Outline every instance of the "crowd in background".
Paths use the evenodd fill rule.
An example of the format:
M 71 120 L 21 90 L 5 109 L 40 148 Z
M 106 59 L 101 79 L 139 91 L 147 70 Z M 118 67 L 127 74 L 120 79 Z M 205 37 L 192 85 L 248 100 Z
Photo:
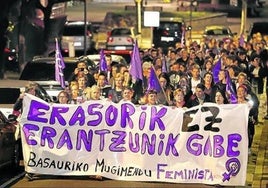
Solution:
M 69 86 L 58 94 L 58 102 L 65 104 L 78 104 L 88 100 L 95 100 L 106 99 L 118 103 L 121 101 L 130 101 L 136 104 L 161 105 L 166 105 L 181 108 L 189 108 L 194 106 L 201 105 L 206 102 L 211 102 L 219 104 L 238 103 L 246 103 L 251 107 L 248 127 L 249 133 L 249 149 L 251 146 L 254 133 L 254 126 L 258 121 L 258 112 L 260 95 L 264 93 L 266 86 L 266 97 L 267 95 L 267 88 L 268 66 L 268 56 L 266 39 L 259 34 L 255 34 L 253 38 L 247 41 L 238 41 L 226 40 L 218 41 L 213 39 L 202 44 L 193 42 L 187 47 L 178 42 L 175 46 L 171 46 L 165 51 L 160 48 L 153 48 L 139 51 L 142 64 L 142 80 L 133 80 L 128 65 L 120 64 L 113 61 L 111 55 L 106 54 L 107 71 L 95 71 L 89 70 L 86 61 L 77 62 L 77 66 L 69 80 Z M 154 72 L 161 87 L 159 91 L 148 87 L 152 70 Z M 215 73 L 215 66 L 219 66 L 219 70 Z M 268 103 L 267 106 L 267 115 L 263 118 L 268 119 Z

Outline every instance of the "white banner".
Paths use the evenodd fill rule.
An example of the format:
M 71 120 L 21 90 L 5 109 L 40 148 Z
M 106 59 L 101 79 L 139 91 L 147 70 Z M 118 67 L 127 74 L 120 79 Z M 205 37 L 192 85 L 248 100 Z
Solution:
M 196 183 L 230 185 L 245 185 L 248 153 L 248 142 L 247 127 L 249 108 L 244 104 L 237 105 L 230 104 L 221 106 L 209 103 L 186 110 L 164 106 L 149 106 L 145 105 L 137 106 L 131 103 L 120 103 L 116 104 L 109 101 L 88 101 L 79 105 L 72 105 L 50 104 L 40 99 L 30 95 L 25 95 L 23 103 L 23 113 L 21 119 L 21 129 L 25 166 L 25 170 L 30 173 L 64 175 L 100 175 L 111 179 L 137 181 L 155 181 L 181 183 Z

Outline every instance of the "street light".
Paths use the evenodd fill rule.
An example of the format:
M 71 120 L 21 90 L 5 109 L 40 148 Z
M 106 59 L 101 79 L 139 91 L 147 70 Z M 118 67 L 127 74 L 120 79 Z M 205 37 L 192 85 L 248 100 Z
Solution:
M 246 0 L 242 0 L 242 4 L 241 19 L 240 32 L 240 36 L 244 34 L 246 25 L 247 15 L 247 2 Z
M 196 8 L 197 4 L 197 1 L 195 0 L 191 0 L 190 3 L 190 17 L 189 15 L 190 18 L 189 23 L 190 21 L 188 28 L 186 29 L 190 31 L 190 36 L 189 37 L 191 42 L 192 38 L 192 12 L 193 10 L 192 9 L 194 5 Z
M 190 5 L 190 26 L 188 28 L 190 31 L 190 37 L 189 37 L 191 42 L 192 38 L 192 12 L 193 0 L 191 0 Z
M 87 11 L 86 0 L 80 0 L 84 2 L 84 55 L 86 55 L 87 51 Z
M 135 0 L 136 5 L 137 9 L 136 7 L 137 21 L 137 30 L 140 35 L 141 32 L 141 14 L 142 10 L 140 9 L 142 9 L 141 4 L 142 0 Z

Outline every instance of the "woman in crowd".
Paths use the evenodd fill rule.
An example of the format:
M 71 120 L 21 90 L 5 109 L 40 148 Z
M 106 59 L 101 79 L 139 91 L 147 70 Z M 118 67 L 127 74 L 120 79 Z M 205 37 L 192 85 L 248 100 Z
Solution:
M 218 90 L 215 92 L 215 96 L 213 100 L 211 101 L 219 105 L 226 104 L 228 104 L 228 101 L 224 92 L 220 90 Z
M 176 106 L 178 108 L 186 108 L 186 104 L 185 97 L 183 90 L 180 88 L 179 88 L 175 90 L 173 96 L 174 94 L 174 106 Z
M 84 100 L 82 95 L 79 95 L 79 85 L 77 81 L 72 81 L 70 84 L 69 89 L 70 87 L 70 103 L 73 104 L 79 104 L 83 102 Z
M 93 85 L 90 89 L 90 100 L 100 100 L 101 92 L 100 88 L 96 85 Z
M 108 98 L 112 101 L 116 103 L 117 103 L 122 99 L 123 83 L 124 79 L 123 81 L 123 76 L 119 73 L 117 73 L 114 78 L 115 83 L 114 87 L 110 90 L 109 90 L 108 94 Z
M 119 68 L 118 63 L 112 63 L 111 65 L 111 69 L 110 74 L 111 75 L 107 76 L 108 80 L 108 84 L 112 86 L 113 87 L 115 87 L 116 82 L 115 84 L 115 78 L 116 76 L 119 72 Z
M 257 121 L 252 114 L 253 113 L 252 109 L 253 105 L 253 101 L 247 99 L 247 95 L 248 95 L 247 91 L 248 91 L 247 87 L 244 85 L 240 85 L 239 87 L 238 85 L 237 92 L 238 104 L 248 104 L 248 106 L 250 109 L 248 125 L 248 142 L 249 154 L 251 154 L 251 150 L 250 149 L 252 145 L 253 139 L 255 132 L 255 126 L 254 126 L 256 121 Z
M 184 93 L 185 99 L 185 101 L 189 101 L 188 100 L 192 95 L 193 94 L 191 89 L 189 85 L 189 81 L 187 77 L 188 76 L 181 76 L 179 82 L 179 86 L 178 84 L 177 88 L 181 88 Z
M 67 91 L 63 90 L 61 91 L 60 91 L 57 98 L 58 98 L 58 103 L 61 104 L 68 104 L 70 99 L 69 93 Z
M 154 90 L 149 90 L 145 95 L 145 104 L 150 105 L 158 105 L 157 96 L 157 92 Z
M 90 87 L 86 87 L 84 90 L 84 97 L 86 101 L 90 100 L 90 92 L 91 88 Z
M 123 87 L 127 87 L 131 85 L 131 76 L 128 70 L 125 70 L 122 75 L 123 75 Z
M 172 103 L 173 98 L 172 87 L 171 88 L 169 77 L 167 73 L 161 73 L 158 78 L 159 78 L 160 85 L 162 89 L 161 90 L 161 91 L 157 93 L 157 97 L 159 104 L 167 105 L 171 105 Z
M 237 77 L 236 88 L 237 90 L 238 88 L 238 87 L 242 85 L 247 87 L 247 97 L 246 97 L 247 99 L 252 101 L 253 102 L 253 106 L 251 110 L 252 116 L 254 116 L 254 120 L 255 118 L 258 122 L 259 106 L 260 102 L 256 94 L 252 91 L 249 81 L 248 82 L 246 73 L 240 72 Z
M 135 104 L 137 104 L 137 103 L 133 97 L 134 96 L 134 92 L 132 88 L 130 87 L 125 87 L 122 92 L 122 97 L 123 97 L 121 101 L 122 102 L 131 102 Z
M 144 61 L 142 65 L 143 82 L 142 87 L 143 85 L 143 91 L 146 91 L 148 86 L 148 82 L 150 74 L 152 63 L 148 61 Z
M 162 67 L 162 61 L 161 57 L 157 57 L 153 60 L 153 64 L 155 67 L 158 66 Z
M 88 86 L 86 85 L 87 83 L 87 78 L 85 74 L 84 73 L 80 73 L 76 76 L 78 77 L 76 79 L 78 84 L 79 94 L 77 95 L 82 96 L 84 92 L 84 89 Z
M 212 61 L 208 58 L 207 58 L 204 63 L 203 66 L 203 67 L 200 74 L 201 77 L 204 78 L 205 73 L 210 72 L 211 74 L 212 71 L 213 61 Z

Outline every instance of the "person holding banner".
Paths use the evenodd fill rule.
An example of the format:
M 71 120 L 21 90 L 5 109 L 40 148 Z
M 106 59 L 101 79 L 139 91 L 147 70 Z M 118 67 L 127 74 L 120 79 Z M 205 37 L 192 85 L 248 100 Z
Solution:
M 70 96 L 71 94 L 70 100 L 70 104 L 79 104 L 83 102 L 84 100 L 82 95 L 79 95 L 79 85 L 77 81 L 72 81 L 70 84 L 69 89 L 70 87 Z
M 122 102 L 132 102 L 133 104 L 137 104 L 137 101 L 133 98 L 134 94 L 134 90 L 130 87 L 125 87 L 122 92 L 122 97 L 123 97 L 121 101 Z
M 245 98 L 252 100 L 253 102 L 253 106 L 251 110 L 253 112 L 251 112 L 254 117 L 254 119 L 258 120 L 259 108 L 258 110 L 260 102 L 257 96 L 252 90 L 250 86 L 250 84 L 247 78 L 247 74 L 243 72 L 240 72 L 237 77 L 236 88 L 237 90 L 239 86 L 243 85 L 247 87 L 247 92 L 248 96 Z
M 229 103 L 227 98 L 226 97 L 225 93 L 223 91 L 219 90 L 217 90 L 215 94 L 214 100 L 211 101 L 219 105 L 226 104 L 228 104 Z
M 248 91 L 247 86 L 243 85 L 239 85 L 237 89 L 237 94 L 238 104 L 248 104 L 249 109 L 250 108 L 248 124 L 248 145 L 249 151 L 248 149 L 248 154 L 251 154 L 251 147 L 253 142 L 253 138 L 255 133 L 255 122 L 258 121 L 254 118 L 252 109 L 254 101 L 247 99 Z
M 25 93 L 36 96 L 40 98 L 41 98 L 38 93 L 38 87 L 37 83 L 31 81 L 26 85 L 24 90 L 21 90 L 21 93 L 19 97 L 15 103 L 13 107 L 13 112 L 11 113 L 18 117 L 17 120 L 19 123 L 19 119 L 22 113 L 23 107 L 23 101 L 25 94 Z M 17 128 L 16 131 L 16 135 L 18 140 L 17 140 L 21 145 L 20 128 Z M 20 160 L 23 160 L 22 146 L 20 145 L 18 149 L 19 157 Z
M 205 90 L 205 86 L 201 83 L 199 83 L 196 87 L 195 92 L 190 98 L 187 103 L 187 107 L 190 108 L 196 106 L 201 105 L 206 102 L 211 102 L 210 96 L 208 95 L 204 92 Z
M 157 96 L 157 92 L 154 90 L 149 90 L 145 95 L 145 104 L 150 105 L 158 105 Z
M 90 91 L 89 95 L 90 93 L 90 98 L 87 100 L 100 100 L 101 92 L 100 88 L 96 85 L 94 85 L 90 88 L 89 92 Z
M 18 116 L 22 113 L 22 109 L 23 99 L 25 95 L 25 93 L 32 94 L 30 95 L 38 96 L 37 93 L 37 84 L 33 82 L 29 82 L 25 87 L 25 89 L 20 91 L 22 92 L 21 93 L 19 97 L 16 101 L 13 107 L 13 114 L 17 116 Z
M 60 91 L 57 97 L 58 99 L 58 103 L 61 104 L 69 104 L 70 96 L 68 92 L 64 90 Z

